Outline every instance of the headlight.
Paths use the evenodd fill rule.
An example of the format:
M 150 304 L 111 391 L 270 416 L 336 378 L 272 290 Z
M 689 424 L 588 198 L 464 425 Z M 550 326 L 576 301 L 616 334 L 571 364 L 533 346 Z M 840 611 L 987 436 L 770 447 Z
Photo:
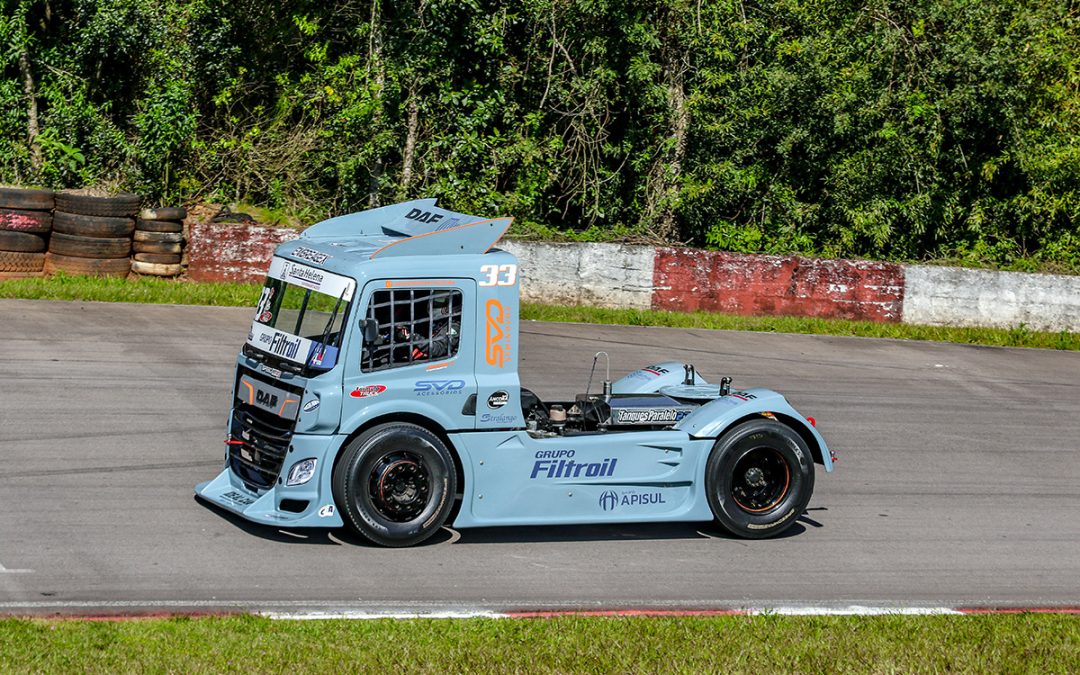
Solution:
M 293 486 L 305 484 L 315 475 L 317 460 L 313 458 L 309 458 L 296 462 L 289 470 L 286 483 L 287 486 Z

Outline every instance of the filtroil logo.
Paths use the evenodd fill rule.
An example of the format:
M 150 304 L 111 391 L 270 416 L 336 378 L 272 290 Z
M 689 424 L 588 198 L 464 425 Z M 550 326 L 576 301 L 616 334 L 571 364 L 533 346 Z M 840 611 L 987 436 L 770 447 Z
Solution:
M 603 511 L 610 511 L 616 508 L 619 500 L 617 494 L 613 491 L 604 491 L 599 498 L 599 504 Z

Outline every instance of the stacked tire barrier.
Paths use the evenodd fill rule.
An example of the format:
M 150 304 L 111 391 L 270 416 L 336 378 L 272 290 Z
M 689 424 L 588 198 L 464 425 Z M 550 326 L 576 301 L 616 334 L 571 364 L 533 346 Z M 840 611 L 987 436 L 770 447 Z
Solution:
M 53 231 L 43 269 L 48 273 L 59 271 L 75 275 L 123 277 L 129 273 L 131 264 L 130 257 L 135 215 L 139 207 L 139 196 L 123 193 L 111 196 L 98 196 L 72 192 L 57 192 L 55 199 L 55 211 L 53 217 Z
M 53 221 L 51 212 L 54 205 L 54 193 L 50 190 L 11 188 L 0 188 L 0 279 L 35 277 L 41 276 L 45 259 L 45 253 Z
M 164 207 L 166 208 L 144 209 L 139 213 L 134 232 L 134 256 L 131 266 L 131 271 L 139 274 L 166 277 L 174 277 L 182 273 L 183 239 L 183 222 L 187 214 L 184 208 Z

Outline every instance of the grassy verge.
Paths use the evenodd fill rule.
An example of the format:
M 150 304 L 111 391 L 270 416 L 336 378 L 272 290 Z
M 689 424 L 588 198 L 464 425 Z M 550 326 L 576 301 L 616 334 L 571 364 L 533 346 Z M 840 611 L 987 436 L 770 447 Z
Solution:
M 144 620 L 123 622 L 0 620 L 0 671 L 32 672 L 237 672 L 407 672 L 987 672 L 1076 672 L 1080 667 L 1080 620 L 1074 616 L 1025 614 L 970 616 L 789 617 L 571 618 L 525 620 L 276 621 L 255 617 Z
M 1080 333 L 1032 331 L 1023 326 L 1007 329 L 937 327 L 798 317 L 747 317 L 700 312 L 692 313 L 554 306 L 524 303 L 520 318 L 528 320 L 751 331 L 872 337 L 941 341 L 969 344 L 1080 350 Z M 0 281 L 0 298 L 106 301 L 254 307 L 259 293 L 257 284 L 207 283 L 150 278 L 134 280 L 58 276 L 47 279 L 25 279 Z

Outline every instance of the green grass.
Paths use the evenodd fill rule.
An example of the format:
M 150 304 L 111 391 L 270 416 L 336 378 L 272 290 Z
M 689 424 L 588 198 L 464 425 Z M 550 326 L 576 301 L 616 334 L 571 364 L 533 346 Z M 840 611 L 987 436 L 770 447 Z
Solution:
M 955 672 L 1077 672 L 1080 668 L 1080 620 L 1076 616 L 1041 614 L 967 616 L 791 617 L 669 617 L 601 618 L 332 621 L 273 621 L 257 617 L 155 619 L 120 622 L 90 622 L 67 620 L 0 620 L 0 672 L 438 672 Z
M 555 306 L 523 303 L 520 318 L 527 320 L 750 331 L 928 340 L 972 344 L 1069 350 L 1080 350 L 1080 333 L 1031 331 L 1022 325 L 1011 329 L 940 327 L 798 317 L 747 317 L 701 312 L 690 313 Z M 104 301 L 254 307 L 259 294 L 259 286 L 251 284 L 207 283 L 155 278 L 142 278 L 137 280 L 89 278 L 59 275 L 51 278 L 0 281 L 0 298 Z

